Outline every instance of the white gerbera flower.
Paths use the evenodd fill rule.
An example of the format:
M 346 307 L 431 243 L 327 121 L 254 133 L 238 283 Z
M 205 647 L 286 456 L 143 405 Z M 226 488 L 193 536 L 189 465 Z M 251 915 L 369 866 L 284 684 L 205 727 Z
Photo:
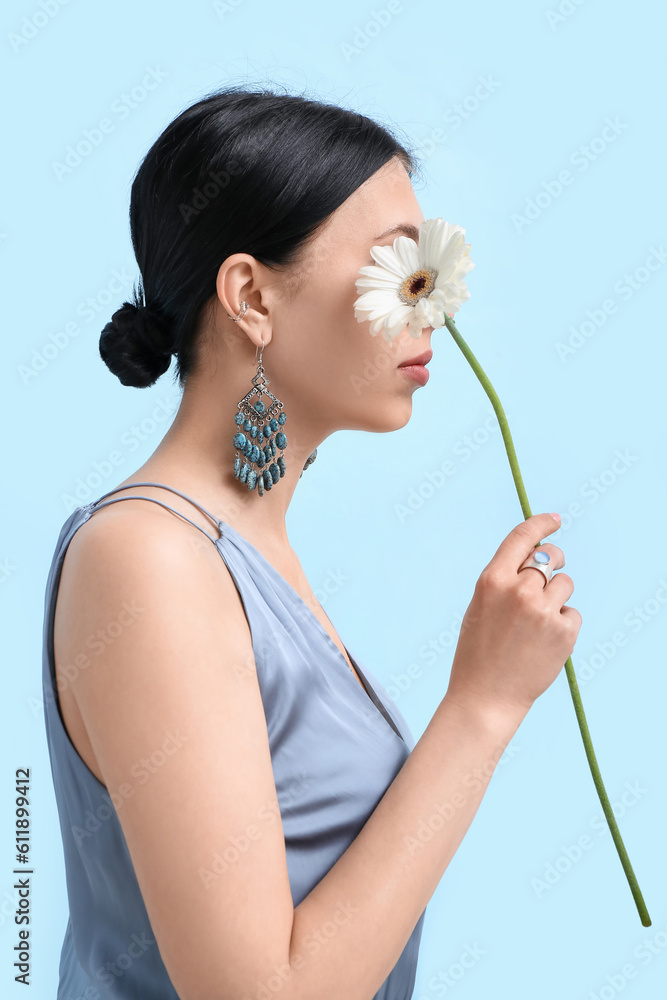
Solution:
M 353 307 L 358 322 L 371 321 L 370 332 L 374 336 L 381 330 L 388 343 L 407 325 L 413 338 L 419 338 L 424 327 L 438 328 L 445 324 L 445 313 L 451 317 L 471 295 L 462 278 L 474 265 L 469 256 L 470 244 L 464 243 L 465 230 L 438 217 L 426 220 L 421 224 L 419 244 L 407 236 L 398 236 L 391 246 L 376 245 L 371 248 L 371 254 L 377 264 L 359 268 L 362 276 L 355 281 L 360 294 Z

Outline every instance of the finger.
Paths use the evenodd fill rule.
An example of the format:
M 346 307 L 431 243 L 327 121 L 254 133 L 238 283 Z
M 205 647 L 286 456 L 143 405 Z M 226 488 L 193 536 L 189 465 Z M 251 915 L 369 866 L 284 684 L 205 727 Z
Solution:
M 524 591 L 528 594 L 537 596 L 542 593 L 552 602 L 561 607 L 571 594 L 574 588 L 570 577 L 566 574 L 556 574 L 552 576 L 548 583 L 543 573 L 535 567 L 529 566 L 524 568 L 518 573 L 519 579 L 519 589 Z
M 562 607 L 571 596 L 574 590 L 574 583 L 571 577 L 565 573 L 559 573 L 554 575 L 545 589 L 545 593 L 558 607 Z
M 499 565 L 502 571 L 514 573 L 519 565 L 532 553 L 535 547 L 541 543 L 541 538 L 559 529 L 561 521 L 552 517 L 550 513 L 535 514 L 516 525 L 499 546 L 489 565 L 494 564 Z
M 547 542 L 539 545 L 531 552 L 529 558 L 538 551 L 543 551 L 550 555 L 550 562 L 545 566 L 550 566 L 554 572 L 565 565 L 565 559 L 563 551 L 559 547 L 551 543 Z

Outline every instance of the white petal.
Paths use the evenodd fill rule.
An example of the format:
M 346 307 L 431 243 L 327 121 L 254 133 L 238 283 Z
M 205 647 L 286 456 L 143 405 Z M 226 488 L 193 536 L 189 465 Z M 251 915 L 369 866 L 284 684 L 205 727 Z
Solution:
M 420 238 L 419 242 L 420 254 L 420 261 L 423 266 L 434 266 L 441 255 L 441 245 L 442 219 L 430 219 L 423 222 L 420 231 Z
M 400 301 L 394 292 L 386 289 L 371 289 L 363 293 L 356 301 L 355 305 L 362 309 L 373 309 L 382 306 L 388 310 L 396 306 Z
M 407 236 L 398 236 L 394 242 L 394 251 L 404 270 L 406 277 L 418 269 L 420 265 L 419 258 L 419 253 L 416 242 Z
M 420 235 L 420 258 L 425 266 L 434 267 L 438 274 L 437 282 L 441 283 L 451 277 L 460 259 L 469 252 L 470 246 L 464 242 L 465 231 L 460 227 L 438 218 L 426 220 L 422 225 L 423 239 Z
M 445 322 L 445 308 L 444 304 L 435 301 L 429 303 L 427 310 L 427 317 L 428 317 L 426 325 L 433 327 L 435 329 L 442 327 Z
M 420 336 L 424 326 L 429 325 L 419 318 L 418 314 L 414 313 L 409 322 L 408 327 L 408 331 L 413 337 L 417 338 Z
M 462 257 L 457 266 L 457 274 L 461 276 L 468 272 L 475 267 L 474 263 L 471 259 L 469 255 L 469 244 L 468 246 L 468 254 Z
M 450 277 L 455 271 L 462 257 L 467 253 L 466 247 L 461 238 L 454 236 L 446 248 L 440 259 L 440 264 L 438 270 L 438 275 L 441 280 Z
M 461 237 L 462 229 L 439 218 L 425 221 L 422 225 L 425 236 L 424 245 L 421 256 L 424 264 L 438 270 L 443 267 L 447 258 Z
M 380 318 L 384 319 L 390 314 L 390 310 L 384 307 L 379 307 L 374 309 L 364 311 L 367 320 L 374 320 Z
M 369 288 L 393 288 L 397 290 L 403 281 L 395 275 L 392 275 L 384 269 L 375 266 L 376 274 L 370 276 L 357 278 L 355 283 L 358 289 Z
M 389 328 L 385 327 L 383 330 L 383 334 L 386 341 L 389 343 L 397 336 L 401 333 L 406 323 L 402 323 L 394 326 L 395 327 Z
M 364 309 L 359 307 L 355 305 L 354 310 L 354 314 L 357 319 L 361 322 L 366 320 L 373 313 L 373 309 Z
M 458 310 L 463 302 L 470 298 L 470 292 L 463 282 L 456 281 L 447 284 L 444 289 L 447 301 L 446 310 L 449 314 Z
M 398 323 L 405 325 L 407 320 L 414 310 L 413 306 L 401 304 L 392 310 L 387 316 L 385 323 L 386 327 L 391 327 Z
M 463 276 L 474 267 L 474 263 L 470 259 L 468 255 L 469 251 L 469 245 L 462 245 L 448 260 L 446 266 L 440 270 L 435 281 L 435 289 L 444 290 L 447 295 L 451 294 L 451 286 L 461 283 Z
M 404 278 L 378 264 L 363 267 L 359 269 L 360 273 L 364 277 L 357 280 L 370 281 L 392 281 L 398 286 Z
M 424 326 L 430 326 L 435 329 L 443 325 L 444 321 L 444 303 L 438 299 L 434 299 L 431 295 L 421 300 L 422 305 L 420 313 Z
M 446 303 L 446 294 L 443 288 L 435 287 L 432 291 L 428 297 L 429 301 L 443 305 Z
M 392 247 L 380 245 L 372 246 L 370 253 L 372 257 L 382 266 L 388 271 L 396 275 L 402 280 L 411 272 L 404 270 Z

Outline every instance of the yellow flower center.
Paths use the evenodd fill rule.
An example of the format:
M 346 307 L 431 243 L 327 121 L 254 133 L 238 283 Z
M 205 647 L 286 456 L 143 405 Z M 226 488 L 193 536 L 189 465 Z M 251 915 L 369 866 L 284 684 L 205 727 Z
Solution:
M 417 302 L 420 298 L 430 294 L 435 286 L 436 271 L 432 268 L 420 268 L 407 277 L 399 287 L 398 294 L 399 299 L 407 305 L 412 305 Z

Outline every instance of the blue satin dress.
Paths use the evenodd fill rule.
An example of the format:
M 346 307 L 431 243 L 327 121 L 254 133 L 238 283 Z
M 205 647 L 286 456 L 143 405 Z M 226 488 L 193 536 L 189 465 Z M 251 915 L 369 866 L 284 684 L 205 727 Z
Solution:
M 295 907 L 316 886 L 357 836 L 414 747 L 414 741 L 404 717 L 377 678 L 348 653 L 365 687 L 359 685 L 343 655 L 305 601 L 248 540 L 185 494 L 161 483 L 137 482 L 121 488 L 160 486 L 188 500 L 212 520 L 220 534 L 217 538 L 159 499 L 143 497 L 172 511 L 206 535 L 224 560 L 240 594 L 249 625 L 268 732 L 273 771 L 282 820 L 291 893 Z M 46 585 L 42 677 L 46 734 L 63 846 L 69 911 L 60 957 L 57 1000 L 178 1000 L 155 940 L 116 810 L 107 790 L 85 764 L 70 739 L 62 718 L 55 683 L 53 628 L 57 591 L 67 546 L 77 529 L 101 507 L 138 496 L 135 492 L 104 501 L 117 487 L 93 502 L 76 508 L 61 527 Z M 411 1000 L 424 918 L 424 910 L 396 963 L 372 1000 Z

